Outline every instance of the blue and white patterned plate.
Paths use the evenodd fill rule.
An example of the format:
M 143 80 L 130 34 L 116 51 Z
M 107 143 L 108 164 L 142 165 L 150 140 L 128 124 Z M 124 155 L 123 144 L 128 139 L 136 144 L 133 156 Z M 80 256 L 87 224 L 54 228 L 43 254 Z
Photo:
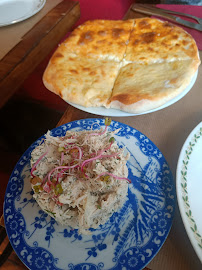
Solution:
M 24 264 L 30 269 L 79 270 L 98 270 L 115 269 L 120 270 L 141 269 L 149 263 L 159 250 L 163 244 L 168 234 L 171 227 L 174 213 L 176 196 L 172 175 L 168 165 L 162 154 L 156 146 L 144 135 L 130 126 L 112 120 L 109 130 L 121 129 L 115 136 L 120 147 L 125 146 L 131 155 L 127 165 L 129 169 L 129 178 L 133 181 L 129 186 L 128 197 L 122 209 L 111 217 L 107 223 L 92 231 L 92 235 L 79 235 L 77 230 L 72 230 L 67 227 L 63 227 L 41 210 L 33 198 L 30 183 L 30 167 L 29 163 L 31 151 L 40 143 L 43 137 L 32 144 L 19 160 L 10 178 L 5 195 L 4 210 L 4 216 L 7 233 L 11 243 L 15 251 Z M 52 130 L 52 136 L 64 136 L 67 130 L 78 130 L 89 129 L 93 126 L 94 130 L 104 125 L 104 119 L 86 119 L 69 123 Z

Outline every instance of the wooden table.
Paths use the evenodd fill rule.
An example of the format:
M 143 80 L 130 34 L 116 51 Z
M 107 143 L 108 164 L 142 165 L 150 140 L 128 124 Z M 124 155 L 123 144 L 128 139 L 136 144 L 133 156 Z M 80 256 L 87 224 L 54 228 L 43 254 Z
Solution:
M 33 27 L 23 38 L 0 62 L 0 108 L 4 105 L 11 96 L 17 91 L 24 81 L 39 64 L 58 44 L 63 37 L 71 30 L 73 26 L 80 17 L 80 7 L 79 2 L 68 0 L 63 1 L 54 8 Z
M 192 90 L 181 100 L 166 109 L 149 114 L 142 115 L 131 117 L 112 117 L 112 119 L 132 126 L 146 135 L 157 145 L 164 155 L 170 165 L 175 180 L 175 175 L 178 157 L 182 146 L 185 140 L 191 131 L 202 119 L 202 95 L 201 91 L 202 77 L 202 67 L 200 66 L 197 80 Z M 175 218 L 169 235 L 165 243 L 159 252 L 155 257 L 148 265 L 149 269 L 156 270 L 198 270 L 202 269 L 201 264 L 192 247 L 187 235 L 180 215 L 179 208 L 176 206 Z M 60 120 L 57 126 L 76 120 L 88 118 L 101 118 L 101 116 L 87 113 L 79 110 L 69 105 L 63 116 Z M 132 11 L 130 8 L 123 19 L 144 17 L 145 15 Z M 200 57 L 202 60 L 202 53 L 200 50 Z
M 178 159 L 181 148 L 185 140 L 191 131 L 202 119 L 202 109 L 201 105 L 202 95 L 200 88 L 202 83 L 202 67 L 200 66 L 197 80 L 191 91 L 181 100 L 169 107 L 154 113 L 130 117 L 112 117 L 112 119 L 129 125 L 137 129 L 151 139 L 164 155 L 170 166 L 172 172 L 175 180 L 175 173 Z M 162 248 L 152 261 L 148 264 L 148 268 L 144 269 L 161 270 L 201 270 L 201 264 L 192 247 L 184 228 L 179 211 L 178 207 L 176 206 L 175 218 L 169 235 Z M 57 125 L 58 126 L 76 120 L 88 118 L 103 118 L 100 116 L 81 111 L 67 104 L 67 109 Z M 1 269 L 27 269 L 20 261 L 13 251 L 12 253 Z M 145 16 L 129 10 L 124 19 Z M 200 55 L 202 58 L 202 54 L 200 51 Z

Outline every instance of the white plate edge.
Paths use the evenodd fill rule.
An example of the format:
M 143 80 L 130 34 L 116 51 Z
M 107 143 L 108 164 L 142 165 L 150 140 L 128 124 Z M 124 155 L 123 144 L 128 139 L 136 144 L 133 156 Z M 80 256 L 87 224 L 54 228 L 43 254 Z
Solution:
M 178 160 L 176 172 L 176 187 L 177 199 L 181 216 L 184 226 L 190 241 L 197 255 L 201 262 L 202 264 L 202 254 L 200 248 L 198 247 L 198 243 L 194 236 L 194 234 L 190 227 L 190 224 L 186 215 L 186 210 L 184 206 L 184 201 L 182 200 L 181 181 L 181 174 L 182 160 L 184 156 L 185 150 L 187 147 L 190 140 L 199 128 L 202 127 L 202 120 L 191 132 L 186 139 L 181 149 L 180 154 Z
M 30 18 L 36 14 L 45 6 L 46 0 L 40 0 L 42 1 L 42 5 L 32 13 L 28 13 L 28 14 L 13 21 L 4 23 L 0 23 L 0 27 L 2 27 L 16 24 L 17 23 L 18 23 Z

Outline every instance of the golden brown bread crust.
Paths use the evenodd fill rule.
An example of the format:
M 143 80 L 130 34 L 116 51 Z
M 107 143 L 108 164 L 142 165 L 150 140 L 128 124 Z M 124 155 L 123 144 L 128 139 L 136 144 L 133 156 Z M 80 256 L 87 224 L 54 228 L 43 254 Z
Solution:
M 99 20 L 93 21 L 88 21 L 74 30 L 70 36 L 66 40 L 62 45 L 62 50 L 74 53 L 80 57 L 84 57 L 100 59 L 105 59 L 118 61 L 122 60 L 126 49 L 126 45 L 128 44 L 131 31 L 132 31 L 134 20 L 123 21 Z
M 51 91 L 57 94 L 66 101 L 78 104 L 86 107 L 93 106 L 105 106 L 110 98 L 115 79 L 118 74 L 120 67 L 119 62 L 103 60 L 95 61 L 91 59 L 86 58 L 81 61 L 78 61 L 78 57 L 71 53 L 63 55 L 61 52 L 56 51 L 51 60 L 44 74 L 43 79 L 45 86 Z
M 135 24 L 131 33 L 130 40 L 126 50 L 125 60 L 134 62 L 143 63 L 151 63 L 167 61 L 181 60 L 185 60 L 191 58 L 197 61 L 198 57 L 198 50 L 195 42 L 193 38 L 185 31 L 181 28 L 170 23 L 151 18 L 143 18 L 135 20 Z
M 150 18 L 142 18 L 138 19 L 125 21 L 108 21 L 101 20 L 89 21 L 75 29 L 72 33 L 57 49 L 53 55 L 43 75 L 43 81 L 47 89 L 61 96 L 65 101 L 75 103 L 87 107 L 104 106 L 108 108 L 114 108 L 119 109 L 133 113 L 143 112 L 157 107 L 172 99 L 183 91 L 189 84 L 200 63 L 197 46 L 193 38 L 181 28 L 167 22 L 163 22 L 159 20 Z
M 196 69 L 196 62 L 191 59 L 187 60 L 184 60 L 168 62 L 156 63 L 148 65 L 140 64 L 129 64 L 121 69 L 121 71 L 118 76 L 115 83 L 111 99 L 110 100 L 110 107 L 116 109 L 118 108 L 128 112 L 139 113 L 150 110 L 154 109 L 164 104 L 174 98 L 178 95 L 189 85 L 190 81 L 194 74 Z

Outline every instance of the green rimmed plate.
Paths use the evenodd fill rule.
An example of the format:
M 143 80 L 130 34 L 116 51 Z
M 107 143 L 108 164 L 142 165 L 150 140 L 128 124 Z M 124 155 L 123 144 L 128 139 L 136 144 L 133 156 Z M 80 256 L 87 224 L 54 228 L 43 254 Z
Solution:
M 179 157 L 176 176 L 177 177 L 176 184 L 177 195 L 180 211 L 184 225 L 190 240 L 201 262 L 202 262 L 202 211 L 201 213 L 202 205 L 202 122 L 197 125 L 187 138 L 183 146 Z

